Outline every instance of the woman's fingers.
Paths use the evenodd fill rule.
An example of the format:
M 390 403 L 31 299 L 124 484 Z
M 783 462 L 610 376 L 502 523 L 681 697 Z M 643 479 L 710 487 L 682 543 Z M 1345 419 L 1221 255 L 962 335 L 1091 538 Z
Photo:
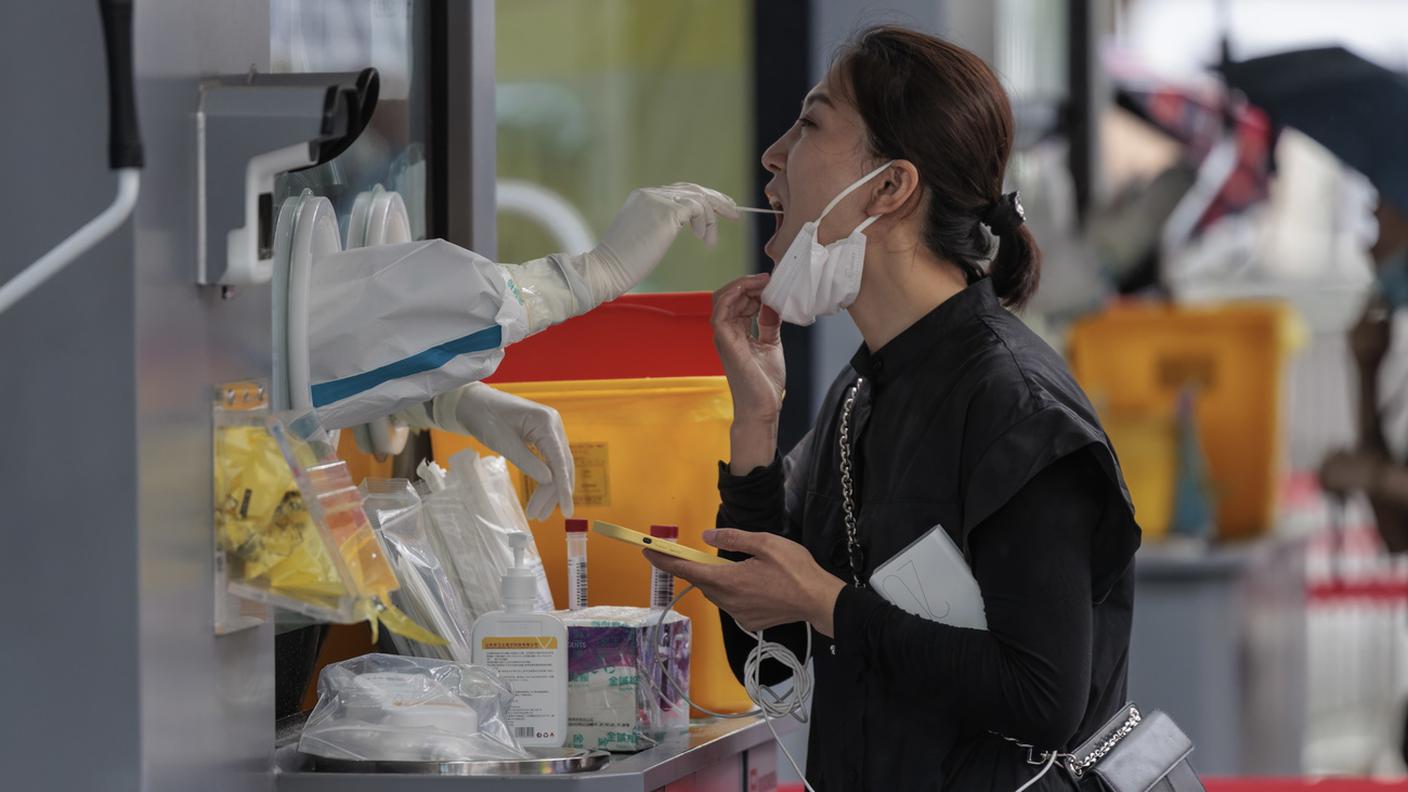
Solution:
M 765 551 L 767 545 L 771 538 L 771 534 L 752 532 L 729 528 L 705 530 L 701 537 L 705 543 L 719 549 L 746 553 L 753 556 L 762 555 Z
M 751 323 L 753 317 L 757 315 L 762 306 L 761 299 L 761 288 L 749 288 L 745 286 L 730 290 L 715 299 L 712 321 L 716 325 L 745 320 Z
M 758 314 L 759 342 L 770 345 L 780 343 L 781 318 L 777 311 L 770 307 L 761 304 L 761 298 L 759 298 L 760 309 Z
M 729 311 L 739 300 L 751 298 L 755 299 L 759 298 L 768 281 L 770 276 L 765 273 L 737 278 L 714 292 L 713 298 L 714 308 L 713 316 L 715 320 Z
M 753 319 L 762 310 L 761 293 L 767 282 L 767 274 L 739 279 L 727 285 L 715 293 L 711 322 L 715 331 L 716 340 L 737 339 L 747 335 Z
M 658 569 L 697 585 L 716 585 L 719 566 L 715 565 L 694 562 L 674 557 L 649 549 L 643 549 L 642 552 L 648 561 Z

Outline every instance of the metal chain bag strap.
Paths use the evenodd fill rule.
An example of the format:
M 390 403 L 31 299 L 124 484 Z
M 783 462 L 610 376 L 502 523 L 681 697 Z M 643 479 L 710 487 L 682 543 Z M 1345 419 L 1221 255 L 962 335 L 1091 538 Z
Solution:
M 1088 788 L 1122 792 L 1206 792 L 1188 760 L 1193 748 L 1192 742 L 1170 717 L 1158 710 L 1143 716 L 1134 704 L 1127 704 L 1080 746 L 1069 754 L 1059 754 L 1056 761 L 1076 780 L 1094 779 L 1095 784 Z
M 851 434 L 851 419 L 857 394 L 863 378 L 858 378 L 849 390 L 843 404 L 838 436 L 839 440 L 840 468 L 848 557 L 854 584 L 857 588 L 863 589 L 867 586 L 862 576 L 863 562 L 857 536 L 857 517 L 855 508 Z
M 1194 749 L 1192 743 L 1170 717 L 1157 710 L 1146 716 L 1132 703 L 1122 708 L 1084 743 L 1069 753 L 1056 752 L 1054 762 L 1085 789 L 1113 792 L 1206 792 L 1187 759 Z M 849 390 L 843 402 L 838 435 L 845 529 L 853 583 L 864 589 L 863 558 L 857 535 L 858 523 L 855 503 L 852 428 L 852 414 L 863 378 L 858 378 Z M 1052 753 L 1009 737 L 1003 738 L 1027 751 L 1027 763 L 1040 768 L 1052 762 Z

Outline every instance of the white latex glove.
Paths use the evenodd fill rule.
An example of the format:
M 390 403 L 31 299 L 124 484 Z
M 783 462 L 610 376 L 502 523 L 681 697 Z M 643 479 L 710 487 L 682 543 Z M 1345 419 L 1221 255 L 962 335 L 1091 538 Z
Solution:
M 397 414 L 397 419 L 416 429 L 438 428 L 447 431 L 472 435 L 488 447 L 506 458 L 539 484 L 524 511 L 530 519 L 543 520 L 551 516 L 554 506 L 559 506 L 564 516 L 571 516 L 573 510 L 574 462 L 560 416 L 555 409 L 495 389 L 483 383 L 475 382 L 439 395 L 430 401 Z M 530 444 L 546 458 L 546 462 L 530 450 Z
M 716 239 L 718 217 L 737 220 L 739 216 L 734 200 L 721 193 L 694 184 L 682 183 L 664 187 L 639 189 L 632 192 L 599 244 L 593 249 L 577 256 L 558 254 L 519 265 L 503 265 L 515 292 L 527 310 L 530 334 L 586 312 L 629 291 L 659 265 L 681 228 L 688 223 L 693 233 L 712 247 Z
M 372 455 L 377 461 L 382 461 L 403 451 L 409 438 L 409 427 L 399 422 L 393 421 L 391 417 L 382 417 L 357 426 L 353 429 L 356 446 L 363 452 Z
M 679 183 L 663 187 L 637 189 L 630 194 L 597 247 L 572 262 L 587 283 L 597 304 L 614 299 L 627 292 L 647 276 L 662 260 L 682 226 L 689 224 L 693 233 L 711 247 L 716 243 L 718 216 L 736 221 L 740 216 L 733 199 L 719 192 L 690 183 Z

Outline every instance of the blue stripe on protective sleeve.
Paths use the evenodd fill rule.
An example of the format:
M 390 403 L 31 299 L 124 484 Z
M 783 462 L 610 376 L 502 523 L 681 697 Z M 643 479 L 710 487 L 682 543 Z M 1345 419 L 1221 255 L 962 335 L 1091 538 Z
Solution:
M 386 382 L 441 367 L 457 356 L 499 348 L 502 344 L 502 328 L 497 324 L 469 335 L 443 343 L 417 354 L 357 375 L 312 385 L 312 400 L 315 407 L 321 407 L 356 395 L 372 389 Z

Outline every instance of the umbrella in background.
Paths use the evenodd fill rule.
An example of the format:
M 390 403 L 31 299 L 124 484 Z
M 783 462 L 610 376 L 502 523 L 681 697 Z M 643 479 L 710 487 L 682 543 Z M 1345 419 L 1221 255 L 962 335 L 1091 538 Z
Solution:
M 1229 142 L 1233 149 L 1233 162 L 1189 232 L 1195 235 L 1228 214 L 1234 214 L 1265 199 L 1269 191 L 1270 155 L 1273 138 L 1270 123 L 1262 109 L 1230 96 L 1216 85 L 1182 83 L 1162 81 L 1129 64 L 1114 63 L 1109 68 L 1116 85 L 1116 102 L 1121 107 L 1183 145 L 1187 161 L 1200 167 L 1219 143 Z
M 1223 65 L 1219 69 L 1229 85 L 1243 92 L 1251 103 L 1263 109 L 1277 127 L 1293 127 L 1308 135 L 1371 181 L 1386 201 L 1408 213 L 1408 77 L 1369 61 L 1338 46 L 1287 52 Z

